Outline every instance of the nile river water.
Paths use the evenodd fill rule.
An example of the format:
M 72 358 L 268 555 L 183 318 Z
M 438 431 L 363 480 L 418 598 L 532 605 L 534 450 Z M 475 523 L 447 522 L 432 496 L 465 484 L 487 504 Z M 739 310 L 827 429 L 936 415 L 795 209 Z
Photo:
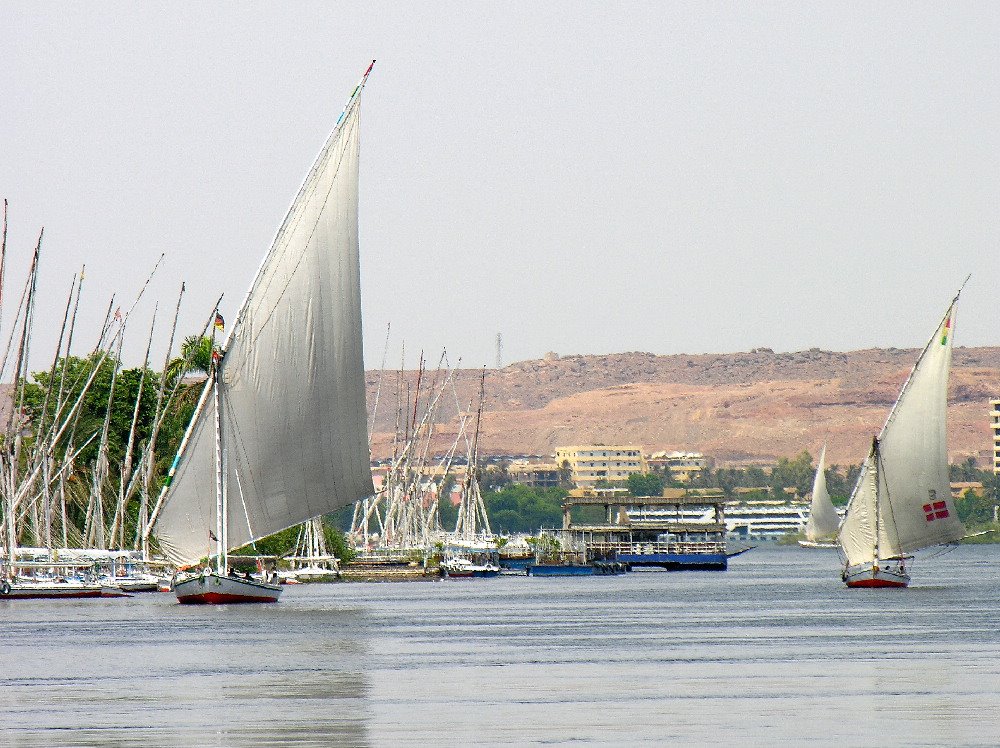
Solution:
M 409 583 L 304 585 L 287 588 L 277 606 L 179 607 L 171 594 L 148 593 L 121 600 L 0 602 L 0 746 L 129 746 L 660 745 L 1000 745 L 1000 546 L 966 546 L 913 567 L 913 586 L 906 590 L 848 590 L 840 583 L 835 551 L 761 547 L 733 560 L 729 572 L 638 572 L 616 577 L 544 579 L 520 577 Z

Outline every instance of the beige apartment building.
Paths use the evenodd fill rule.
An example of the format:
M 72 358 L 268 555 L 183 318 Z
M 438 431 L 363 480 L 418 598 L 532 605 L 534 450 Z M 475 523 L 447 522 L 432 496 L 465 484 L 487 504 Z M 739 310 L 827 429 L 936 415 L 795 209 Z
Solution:
M 615 482 L 627 480 L 630 474 L 647 472 L 641 446 L 597 445 L 560 447 L 556 449 L 556 464 L 562 466 L 565 461 L 569 466 L 574 484 L 581 488 L 591 488 L 601 481 Z
M 654 453 L 646 458 L 647 467 L 650 471 L 680 482 L 686 483 L 699 476 L 708 467 L 708 459 L 701 453 L 675 451 L 670 453 L 663 451 Z
M 1000 399 L 994 399 L 990 401 L 990 423 L 993 436 L 993 464 L 992 468 L 994 473 L 1000 473 Z

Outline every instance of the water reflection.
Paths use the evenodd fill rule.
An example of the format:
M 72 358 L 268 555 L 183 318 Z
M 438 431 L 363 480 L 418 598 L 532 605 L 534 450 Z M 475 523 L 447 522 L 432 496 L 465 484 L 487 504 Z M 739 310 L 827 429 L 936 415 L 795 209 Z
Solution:
M 315 585 L 289 588 L 278 606 L 206 608 L 179 607 L 165 594 L 120 601 L 61 603 L 0 603 L 0 745 L 223 746 L 646 744 L 805 745 L 858 744 L 995 745 L 1000 711 L 1000 629 L 995 622 L 1000 590 L 1000 547 L 974 545 L 914 568 L 914 586 L 907 590 L 847 590 L 839 580 L 836 553 L 763 547 L 735 560 L 729 572 L 649 573 L 579 579 L 507 578 L 388 584 Z
M 171 596 L 152 593 L 125 600 L 105 601 L 0 603 L 4 641 L 0 654 L 0 742 L 7 744 L 57 746 L 309 746 L 368 746 L 369 680 L 363 665 L 370 655 L 365 611 L 360 608 L 341 608 L 306 592 L 274 606 L 179 607 Z

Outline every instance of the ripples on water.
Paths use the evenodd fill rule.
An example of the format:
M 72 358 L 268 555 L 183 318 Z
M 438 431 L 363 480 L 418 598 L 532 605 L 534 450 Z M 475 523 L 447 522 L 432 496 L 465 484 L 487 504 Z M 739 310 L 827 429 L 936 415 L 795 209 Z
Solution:
M 544 579 L 519 577 L 384 584 L 305 585 L 287 588 L 278 606 L 179 607 L 171 595 L 149 593 L 124 600 L 0 602 L 0 744 L 18 746 L 308 746 L 601 744 L 828 745 L 1000 745 L 1000 546 L 968 546 L 914 566 L 914 586 L 907 590 L 846 590 L 839 580 L 835 551 L 761 547 L 734 560 L 728 572 L 638 572 L 618 577 Z

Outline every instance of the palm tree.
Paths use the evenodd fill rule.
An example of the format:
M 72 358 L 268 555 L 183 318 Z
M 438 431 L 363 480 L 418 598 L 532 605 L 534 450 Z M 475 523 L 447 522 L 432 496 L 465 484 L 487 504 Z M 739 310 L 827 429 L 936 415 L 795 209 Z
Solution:
M 172 381 L 191 373 L 200 373 L 207 376 L 211 369 L 212 364 L 213 348 L 212 338 L 194 335 L 186 337 L 181 347 L 181 355 L 171 361 L 168 370 L 168 377 Z

